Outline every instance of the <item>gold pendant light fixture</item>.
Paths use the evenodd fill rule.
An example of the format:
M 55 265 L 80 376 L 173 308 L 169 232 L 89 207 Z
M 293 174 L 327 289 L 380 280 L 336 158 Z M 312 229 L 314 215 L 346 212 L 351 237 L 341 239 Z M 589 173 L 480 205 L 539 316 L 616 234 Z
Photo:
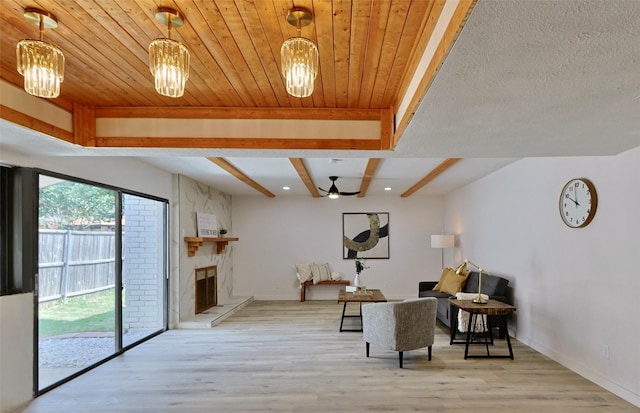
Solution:
M 184 19 L 182 15 L 174 9 L 165 7 L 158 7 L 155 17 L 158 22 L 168 27 L 168 37 L 154 39 L 149 46 L 149 68 L 155 80 L 155 89 L 161 95 L 175 98 L 183 96 L 186 82 L 189 76 L 190 53 L 186 47 L 181 43 L 171 39 L 171 29 L 181 27 L 184 23 Z
M 286 90 L 290 95 L 301 98 L 310 96 L 313 92 L 315 79 L 318 71 L 318 51 L 317 47 L 311 40 L 301 37 L 301 28 L 310 25 L 313 18 L 310 10 L 302 8 L 294 8 L 289 11 L 287 18 L 288 23 L 298 28 L 298 37 L 294 37 L 286 40 L 282 45 L 281 50 L 281 59 L 282 73 L 286 81 Z
M 60 86 L 64 78 L 64 70 L 65 58 L 61 50 L 54 46 L 43 41 L 45 29 L 57 28 L 58 22 L 53 14 L 36 8 L 24 8 L 24 17 L 29 21 L 39 26 L 40 40 L 27 39 L 19 41 L 16 48 L 17 66 L 17 71 L 24 76 L 24 88 L 26 92 L 32 95 L 44 98 L 54 98 L 59 96 Z

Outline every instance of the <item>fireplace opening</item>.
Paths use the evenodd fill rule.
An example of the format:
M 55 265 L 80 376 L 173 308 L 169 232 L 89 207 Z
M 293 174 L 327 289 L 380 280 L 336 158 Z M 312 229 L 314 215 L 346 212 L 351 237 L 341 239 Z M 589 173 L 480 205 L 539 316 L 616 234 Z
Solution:
M 217 305 L 217 266 L 211 266 L 209 267 L 197 268 L 195 271 L 196 276 L 195 287 L 195 315 Z

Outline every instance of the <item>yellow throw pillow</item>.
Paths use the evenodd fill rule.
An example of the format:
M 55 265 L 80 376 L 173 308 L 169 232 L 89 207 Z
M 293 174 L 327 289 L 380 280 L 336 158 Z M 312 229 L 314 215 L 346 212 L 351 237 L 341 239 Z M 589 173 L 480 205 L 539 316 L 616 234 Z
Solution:
M 440 291 L 442 284 L 443 286 L 443 281 L 444 281 L 447 275 L 449 270 L 451 270 L 451 268 L 444 268 L 442 272 L 441 276 L 438 282 L 434 288 L 431 290 L 436 291 Z
M 446 277 L 441 287 L 440 286 L 440 291 L 453 295 L 454 295 L 461 291 L 467 279 L 468 275 L 459 275 L 455 273 L 455 270 L 449 269 Z

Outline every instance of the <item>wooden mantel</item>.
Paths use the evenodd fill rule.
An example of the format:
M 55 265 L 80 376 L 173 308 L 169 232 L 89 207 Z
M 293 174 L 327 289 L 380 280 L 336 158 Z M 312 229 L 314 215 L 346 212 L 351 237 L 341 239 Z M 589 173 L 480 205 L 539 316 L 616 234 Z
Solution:
M 204 242 L 214 242 L 217 244 L 216 253 L 221 254 L 224 250 L 227 245 L 230 241 L 238 241 L 240 238 L 230 238 L 196 237 L 184 237 L 185 242 L 187 243 L 188 249 L 188 256 L 190 257 L 194 256 L 199 247 L 203 245 Z

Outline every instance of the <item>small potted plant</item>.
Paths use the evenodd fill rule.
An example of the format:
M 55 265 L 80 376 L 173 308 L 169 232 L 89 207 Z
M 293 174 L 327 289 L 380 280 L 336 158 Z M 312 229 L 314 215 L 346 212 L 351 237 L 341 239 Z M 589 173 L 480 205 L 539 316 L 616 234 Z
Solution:
M 354 280 L 354 286 L 356 287 L 360 287 L 360 278 L 359 280 L 360 273 L 366 269 L 371 268 L 366 264 L 366 260 L 361 258 L 356 258 L 355 261 L 356 276 Z
M 225 237 L 226 233 L 227 235 L 227 230 L 223 228 L 219 230 L 219 234 L 223 237 Z

